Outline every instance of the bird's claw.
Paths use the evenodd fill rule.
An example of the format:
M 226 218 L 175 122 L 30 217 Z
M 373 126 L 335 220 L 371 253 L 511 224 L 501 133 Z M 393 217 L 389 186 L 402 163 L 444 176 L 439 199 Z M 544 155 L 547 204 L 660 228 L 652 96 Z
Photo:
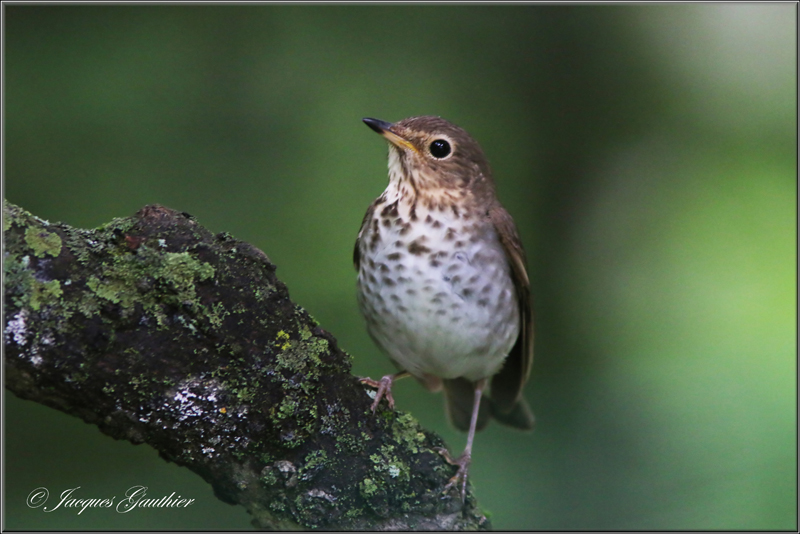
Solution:
M 385 375 L 378 381 L 365 377 L 359 379 L 361 383 L 377 389 L 374 401 L 371 406 L 371 409 L 374 414 L 380 401 L 385 397 L 390 409 L 393 410 L 395 403 L 391 391 L 391 386 L 394 379 L 393 375 Z
M 461 489 L 460 494 L 462 502 L 465 502 L 468 469 L 471 462 L 471 456 L 465 452 L 457 459 L 453 459 L 447 449 L 435 446 L 434 450 L 443 456 L 444 460 L 451 465 L 458 466 L 457 472 L 444 487 L 442 494 L 446 494 L 451 488 L 458 487 L 459 481 L 461 482 Z

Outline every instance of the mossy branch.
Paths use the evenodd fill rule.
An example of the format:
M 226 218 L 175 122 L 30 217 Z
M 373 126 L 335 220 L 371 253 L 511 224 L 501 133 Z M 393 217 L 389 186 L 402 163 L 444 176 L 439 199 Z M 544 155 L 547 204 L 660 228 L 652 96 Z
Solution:
M 337 347 L 336 340 L 290 299 L 286 287 L 275 277 L 275 267 L 263 252 L 226 234 L 213 235 L 188 215 L 155 205 L 143 208 L 133 217 L 116 219 L 96 230 L 83 230 L 44 221 L 7 202 L 4 206 L 5 267 L 5 386 L 17 395 L 80 417 L 114 438 L 152 445 L 165 459 L 190 468 L 213 486 L 216 495 L 225 502 L 244 505 L 258 529 L 302 528 L 387 530 L 438 529 L 488 529 L 470 492 L 464 505 L 455 492 L 443 497 L 441 491 L 454 471 L 432 448 L 444 445 L 439 437 L 419 427 L 407 413 L 383 411 L 372 417 L 364 388 L 350 372 L 350 357 Z

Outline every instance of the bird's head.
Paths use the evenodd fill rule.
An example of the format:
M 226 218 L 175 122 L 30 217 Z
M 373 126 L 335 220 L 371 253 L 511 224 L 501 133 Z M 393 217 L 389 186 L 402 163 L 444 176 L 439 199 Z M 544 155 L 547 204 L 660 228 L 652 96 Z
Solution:
M 398 183 L 408 183 L 419 193 L 443 190 L 467 192 L 471 190 L 477 192 L 486 189 L 493 191 L 491 171 L 485 156 L 479 144 L 464 130 L 439 117 L 433 116 L 418 116 L 391 123 L 376 119 L 364 118 L 365 123 L 389 142 L 389 179 Z

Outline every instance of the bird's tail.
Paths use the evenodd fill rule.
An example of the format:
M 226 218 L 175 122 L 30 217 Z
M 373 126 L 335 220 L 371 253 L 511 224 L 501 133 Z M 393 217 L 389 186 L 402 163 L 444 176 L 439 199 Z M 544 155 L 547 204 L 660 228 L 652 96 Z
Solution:
M 491 404 L 492 412 L 491 416 L 501 423 L 521 430 L 532 430 L 534 426 L 535 420 L 534 414 L 524 398 L 520 398 L 513 406 L 510 411 L 504 412 L 499 410 L 494 403 Z
M 473 382 L 463 378 L 443 379 L 446 412 L 450 421 L 458 430 L 465 431 L 469 430 L 474 403 L 475 386 Z M 480 430 L 487 425 L 491 416 L 491 410 L 490 401 L 486 396 L 482 396 L 480 405 L 480 409 L 477 422 L 476 430 Z
M 446 412 L 451 423 L 457 429 L 463 431 L 469 430 L 474 401 L 475 383 L 463 378 L 443 380 Z M 522 430 L 531 430 L 534 425 L 534 416 L 525 399 L 521 399 L 515 403 L 509 411 L 500 411 L 492 401 L 484 394 L 481 399 L 480 408 L 476 427 L 476 431 L 480 430 L 486 426 L 491 418 L 495 418 L 501 423 Z

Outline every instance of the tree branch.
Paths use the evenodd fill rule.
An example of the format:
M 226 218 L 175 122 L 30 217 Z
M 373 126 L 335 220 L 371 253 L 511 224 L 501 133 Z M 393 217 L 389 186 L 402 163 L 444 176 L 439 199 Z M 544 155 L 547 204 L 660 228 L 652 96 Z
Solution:
M 213 235 L 188 215 L 156 205 L 143 207 L 134 217 L 116 219 L 93 231 L 48 223 L 7 202 L 4 206 L 5 269 L 5 326 L 4 330 L 6 387 L 19 396 L 82 418 L 112 437 L 151 445 L 167 460 L 189 468 L 211 484 L 220 500 L 245 506 L 257 528 L 387 529 L 488 529 L 471 492 L 463 505 L 455 492 L 442 497 L 442 488 L 454 471 L 432 448 L 443 445 L 441 439 L 401 412 L 380 411 L 374 417 L 368 409 L 370 399 L 350 370 L 350 357 L 338 348 L 335 339 L 289 298 L 287 288 L 275 277 L 275 267 L 263 252 L 226 234 Z

